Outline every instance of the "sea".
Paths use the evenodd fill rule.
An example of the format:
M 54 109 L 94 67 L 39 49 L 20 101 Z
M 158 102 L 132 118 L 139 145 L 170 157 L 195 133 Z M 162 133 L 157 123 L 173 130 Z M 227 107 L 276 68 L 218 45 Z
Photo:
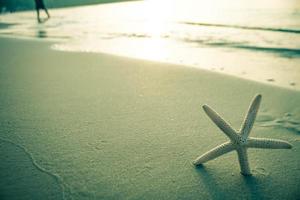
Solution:
M 187 0 L 146 0 L 117 3 L 111 3 L 55 9 L 49 9 L 51 18 L 41 23 L 37 23 L 35 10 L 1 14 L 0 19 L 0 35 L 15 37 L 54 41 L 51 48 L 60 51 L 71 51 L 105 53 L 139 59 L 143 59 L 160 62 L 177 64 L 187 67 L 191 67 L 223 73 L 234 76 L 299 91 L 300 87 L 300 0 Z M 43 11 L 41 16 L 45 17 Z

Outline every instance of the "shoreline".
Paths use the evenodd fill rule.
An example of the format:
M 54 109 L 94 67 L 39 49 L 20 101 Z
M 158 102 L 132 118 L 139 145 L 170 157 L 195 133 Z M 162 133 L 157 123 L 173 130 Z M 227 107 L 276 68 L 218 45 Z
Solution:
M 200 66 L 197 63 L 196 65 L 190 64 L 185 64 L 180 61 L 174 62 L 170 61 L 156 60 L 144 58 L 136 57 L 120 53 L 113 53 L 102 51 L 96 51 L 90 50 L 92 51 L 78 50 L 69 50 L 61 49 L 60 47 L 56 48 L 61 44 L 57 43 L 59 44 L 53 44 L 51 47 L 52 50 L 64 52 L 91 53 L 109 55 L 125 58 L 137 60 L 146 61 L 164 64 L 169 65 L 177 66 L 199 70 L 201 71 L 202 70 L 231 77 L 233 77 L 244 80 L 252 82 L 255 82 L 264 85 L 272 86 L 284 89 L 300 92 L 300 87 L 298 81 L 297 83 L 292 81 L 288 84 L 283 85 L 279 83 L 276 82 L 277 80 L 273 78 L 258 80 L 257 79 L 252 77 L 253 76 L 247 77 L 245 77 L 243 73 L 240 74 L 224 72 L 224 67 L 220 66 L 217 67 L 207 68 Z
M 12 35 L 12 36 L 5 34 L 0 34 L 0 38 L 6 39 L 19 40 L 23 40 L 36 41 L 46 43 L 48 43 L 51 50 L 55 51 L 75 53 L 94 54 L 113 56 L 119 57 L 123 58 L 149 62 L 159 63 L 167 65 L 171 65 L 185 68 L 189 68 L 198 70 L 202 71 L 203 70 L 208 72 L 213 73 L 219 74 L 239 79 L 257 83 L 268 86 L 274 86 L 280 88 L 298 92 L 300 92 L 300 87 L 294 87 L 295 85 L 286 86 L 275 84 L 274 83 L 275 80 L 273 79 L 272 78 L 266 81 L 262 81 L 249 78 L 238 75 L 227 73 L 226 73 L 222 70 L 218 70 L 214 68 L 212 69 L 207 68 L 203 68 L 198 66 L 183 64 L 179 62 L 172 62 L 157 60 L 153 60 L 144 58 L 134 57 L 129 56 L 120 54 L 106 52 L 92 51 L 69 50 L 62 50 L 56 47 L 64 43 L 66 39 L 56 38 L 39 38 L 27 36 L 20 36 Z

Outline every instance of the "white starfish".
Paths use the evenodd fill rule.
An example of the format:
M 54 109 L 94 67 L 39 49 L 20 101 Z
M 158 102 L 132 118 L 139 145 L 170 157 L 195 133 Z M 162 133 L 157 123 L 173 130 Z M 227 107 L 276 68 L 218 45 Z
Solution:
M 206 113 L 215 124 L 229 137 L 229 139 L 231 140 L 216 147 L 199 157 L 192 163 L 195 165 L 199 165 L 218 157 L 231 151 L 236 150 L 238 155 L 239 165 L 240 163 L 241 174 L 246 175 L 251 175 L 250 169 L 248 161 L 247 148 L 254 148 L 277 149 L 288 149 L 292 148 L 292 145 L 286 141 L 274 139 L 248 137 L 253 125 L 258 111 L 262 96 L 258 94 L 253 100 L 250 106 L 246 117 L 239 132 L 235 130 L 217 113 L 213 109 L 206 105 L 203 106 L 203 108 Z

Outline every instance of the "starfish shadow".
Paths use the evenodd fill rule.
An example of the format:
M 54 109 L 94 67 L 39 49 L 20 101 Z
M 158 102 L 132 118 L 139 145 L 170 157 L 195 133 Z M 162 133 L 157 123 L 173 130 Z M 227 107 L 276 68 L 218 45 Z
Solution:
M 250 195 L 250 199 L 256 200 L 257 199 L 264 199 L 264 195 L 262 195 L 261 189 L 260 182 L 258 178 L 254 176 L 243 176 L 245 177 L 241 177 L 241 182 L 243 182 L 245 186 L 248 190 Z
M 195 168 L 198 174 L 199 174 L 206 189 L 209 193 L 211 195 L 211 199 L 227 199 L 226 193 L 224 192 L 223 188 L 219 187 L 219 185 L 218 183 L 213 176 L 213 174 L 203 165 L 199 165 L 195 167 Z
M 211 199 L 228 199 L 237 198 L 235 197 L 230 196 L 231 193 L 226 192 L 226 191 L 231 189 L 225 185 L 220 184 L 216 178 L 214 176 L 210 169 L 209 169 L 203 165 L 199 165 L 195 167 L 197 174 L 199 174 L 201 181 L 205 186 L 206 190 L 207 190 L 211 197 Z M 237 181 L 239 182 L 239 187 L 245 192 L 243 196 L 250 200 L 263 199 L 264 199 L 264 196 L 262 192 L 261 177 L 260 178 L 253 176 L 244 176 L 240 175 Z

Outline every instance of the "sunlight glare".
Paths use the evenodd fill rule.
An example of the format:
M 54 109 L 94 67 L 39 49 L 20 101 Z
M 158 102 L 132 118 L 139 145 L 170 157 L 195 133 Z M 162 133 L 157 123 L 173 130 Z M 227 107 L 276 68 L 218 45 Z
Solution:
M 140 51 L 144 56 L 142 57 L 147 57 L 156 60 L 162 59 L 164 57 L 168 54 L 164 42 L 162 42 L 163 37 L 167 35 L 170 30 L 169 24 L 173 14 L 173 5 L 172 0 L 163 0 L 165 1 L 157 0 L 145 0 L 143 7 L 143 16 L 142 16 L 144 23 L 144 30 L 147 35 L 151 38 L 148 42 L 145 42 L 143 47 Z
M 145 16 L 143 16 L 145 23 L 145 31 L 150 35 L 153 37 L 159 37 L 164 33 L 167 31 L 167 25 L 168 21 L 172 18 L 172 10 L 173 12 L 172 5 L 173 5 L 171 0 L 166 0 L 162 1 L 158 0 L 146 0 L 144 4 L 143 15 Z

